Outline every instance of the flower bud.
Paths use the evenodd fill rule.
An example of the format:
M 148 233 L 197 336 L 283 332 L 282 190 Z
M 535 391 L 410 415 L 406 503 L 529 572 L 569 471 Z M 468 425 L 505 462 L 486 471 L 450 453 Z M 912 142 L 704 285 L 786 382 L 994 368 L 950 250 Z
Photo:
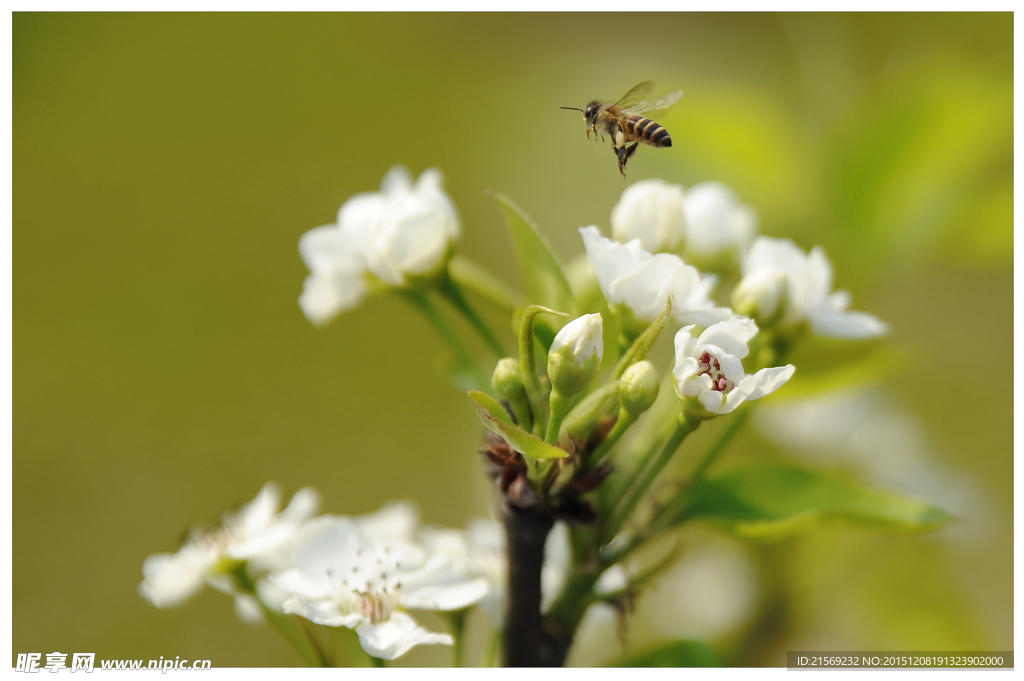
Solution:
M 638 182 L 626 189 L 612 211 L 610 220 L 613 238 L 624 243 L 638 238 L 643 249 L 652 253 L 675 250 L 683 238 L 685 223 L 683 208 L 683 186 L 671 185 L 657 178 Z
M 652 363 L 648 361 L 640 361 L 629 366 L 621 378 L 625 383 L 619 390 L 620 406 L 628 413 L 635 418 L 652 406 L 659 393 L 659 382 L 656 371 Z
M 519 398 L 524 394 L 524 385 L 522 379 L 520 363 L 517 359 L 507 357 L 498 361 L 491 379 L 491 386 L 499 396 L 508 400 Z
M 571 321 L 560 330 L 553 341 L 548 354 L 548 374 L 553 390 L 564 396 L 571 396 L 583 390 L 598 373 L 603 353 L 603 327 L 601 314 L 588 314 Z
M 731 298 L 733 308 L 736 313 L 753 318 L 760 328 L 767 328 L 779 320 L 784 311 L 788 289 L 785 275 L 781 271 L 762 269 L 753 272 L 742 279 L 733 291 Z

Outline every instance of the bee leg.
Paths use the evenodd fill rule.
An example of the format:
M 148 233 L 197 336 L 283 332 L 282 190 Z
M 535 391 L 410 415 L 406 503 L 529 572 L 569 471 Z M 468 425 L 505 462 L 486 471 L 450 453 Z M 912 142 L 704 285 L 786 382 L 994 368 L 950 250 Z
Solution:
M 623 178 L 627 177 L 624 171 L 626 164 L 626 160 L 628 159 L 627 148 L 624 146 L 616 148 L 613 145 L 613 151 L 615 151 L 618 161 L 618 166 Z
M 629 159 L 635 152 L 639 142 L 635 142 L 625 150 L 625 155 L 623 160 L 622 165 L 625 166 Z

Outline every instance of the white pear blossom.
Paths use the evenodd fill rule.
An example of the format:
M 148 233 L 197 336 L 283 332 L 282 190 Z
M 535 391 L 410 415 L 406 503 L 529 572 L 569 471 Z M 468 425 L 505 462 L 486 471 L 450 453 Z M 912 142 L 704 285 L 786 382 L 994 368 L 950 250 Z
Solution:
M 675 337 L 675 366 L 673 372 L 676 391 L 688 413 L 699 418 L 707 418 L 732 412 L 744 402 L 761 398 L 775 391 L 791 378 L 795 370 L 793 365 L 763 369 L 752 375 L 746 374 L 741 360 L 749 353 L 748 342 L 759 332 L 756 325 L 751 319 L 740 319 L 713 324 L 697 337 L 692 336 L 692 326 L 682 327 Z
M 868 313 L 848 310 L 851 302 L 850 294 L 843 290 L 832 292 L 833 269 L 821 247 L 816 247 L 808 254 L 790 240 L 772 238 L 761 236 L 754 240 L 742 263 L 743 279 L 737 287 L 737 293 L 770 308 L 770 300 L 782 299 L 784 307 L 781 323 L 787 326 L 807 321 L 812 331 L 818 335 L 848 339 L 862 339 L 888 334 L 889 326 Z
M 728 308 L 717 307 L 709 295 L 717 280 L 712 275 L 703 275 L 695 268 L 686 264 L 677 255 L 662 253 L 653 255 L 642 248 L 638 238 L 623 245 L 603 237 L 596 226 L 580 228 L 587 255 L 594 267 L 602 291 L 610 306 L 623 305 L 644 325 L 656 319 L 662 311 L 669 293 L 674 295 L 673 316 L 679 322 L 704 326 L 732 318 L 734 313 Z
M 299 245 L 300 254 L 310 271 L 298 302 L 306 316 L 316 324 L 324 324 L 341 312 L 359 306 L 369 290 L 368 281 L 370 276 L 387 286 L 404 287 L 416 280 L 434 275 L 444 266 L 460 233 L 459 217 L 453 204 L 442 188 L 443 176 L 438 169 L 426 169 L 415 182 L 403 166 L 395 166 L 385 175 L 379 192 L 366 192 L 354 195 L 340 208 L 336 223 L 315 228 L 302 236 Z
M 426 631 L 404 609 L 454 610 L 464 608 L 480 601 L 489 591 L 485 578 L 468 576 L 446 553 L 426 549 L 408 537 L 408 527 L 400 522 L 367 522 L 338 516 L 322 516 L 303 524 L 293 543 L 293 568 L 269 576 L 271 584 L 293 594 L 284 604 L 284 611 L 302 616 L 318 624 L 354 628 L 365 651 L 375 657 L 392 660 L 419 644 L 452 644 L 452 636 Z M 392 518 L 401 520 L 398 513 Z
M 638 238 L 642 248 L 651 253 L 675 250 L 684 238 L 685 220 L 683 209 L 683 185 L 668 183 L 659 179 L 650 179 L 638 182 L 628 187 L 612 210 L 610 219 L 612 236 L 616 240 L 624 243 Z
M 245 561 L 249 575 L 255 579 L 262 573 L 287 566 L 289 546 L 301 522 L 313 516 L 319 508 L 319 493 L 310 487 L 296 492 L 286 509 L 279 513 L 280 491 L 276 484 L 267 483 L 253 500 L 235 512 L 225 514 L 219 526 L 206 531 L 193 530 L 181 548 L 174 554 L 162 553 L 149 556 L 143 563 L 144 580 L 139 586 L 139 593 L 157 608 L 176 607 L 193 595 L 205 584 L 229 593 L 235 592 L 230 576 L 219 569 L 223 561 Z M 258 605 L 252 597 L 245 594 L 236 594 L 236 610 L 243 619 L 250 621 L 257 619 Z M 263 593 L 262 580 L 257 583 L 258 592 Z M 274 607 L 272 595 L 267 607 Z
M 685 217 L 685 240 L 687 253 L 695 257 L 709 258 L 726 251 L 742 252 L 748 245 L 756 232 L 757 216 L 751 208 L 741 204 L 733 191 L 725 185 L 717 182 L 704 182 L 693 186 L 686 193 L 681 207 Z

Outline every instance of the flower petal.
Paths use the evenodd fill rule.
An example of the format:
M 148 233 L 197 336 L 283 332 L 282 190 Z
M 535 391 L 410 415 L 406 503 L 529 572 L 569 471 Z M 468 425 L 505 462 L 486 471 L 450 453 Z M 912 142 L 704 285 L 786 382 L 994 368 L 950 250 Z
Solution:
M 342 235 L 345 249 L 345 255 L 359 263 L 365 263 L 370 241 L 378 229 L 387 209 L 387 200 L 382 194 L 366 192 L 354 195 L 339 208 L 337 220 L 338 228 Z
M 717 323 L 707 328 L 699 337 L 697 344 L 699 349 L 706 345 L 716 346 L 726 353 L 741 359 L 745 358 L 749 352 L 748 342 L 759 332 L 757 326 L 752 319 L 745 318 Z
M 747 399 L 752 400 L 758 399 L 774 392 L 791 378 L 795 371 L 794 365 L 787 365 L 783 367 L 764 368 L 749 377 L 754 379 L 754 386 L 747 397 Z
M 623 301 L 613 297 L 611 287 L 615 281 L 629 273 L 653 257 L 641 248 L 639 240 L 635 239 L 623 245 L 603 237 L 597 227 L 590 226 L 578 229 L 583 239 L 587 256 L 594 268 L 600 287 L 608 302 L 612 304 Z
M 319 511 L 321 501 L 320 494 L 315 488 L 307 487 L 299 490 L 294 494 L 287 507 L 278 515 L 278 520 L 282 522 L 297 523 L 312 517 Z
M 356 517 L 353 521 L 364 537 L 376 540 L 411 539 L 419 523 L 419 513 L 415 503 L 408 500 L 397 500 L 385 503 L 378 511 Z
M 359 306 L 368 293 L 368 289 L 361 272 L 340 269 L 332 271 L 310 274 L 305 280 L 302 293 L 297 301 L 307 319 L 316 325 L 321 326 L 332 320 L 339 313 Z
M 858 311 L 838 311 L 822 307 L 810 312 L 809 321 L 813 332 L 819 335 L 842 339 L 867 339 L 887 335 L 890 331 L 889 325 L 870 314 Z
M 321 272 L 334 270 L 351 262 L 352 258 L 349 247 L 343 234 L 337 225 L 331 224 L 317 227 L 306 232 L 300 237 L 298 248 L 300 256 L 307 267 L 311 272 Z
M 215 552 L 206 550 L 190 542 L 184 546 L 175 554 L 164 553 L 151 555 L 145 559 L 142 568 L 144 580 L 138 587 L 139 593 L 153 605 L 159 608 L 176 607 L 190 597 L 202 587 L 206 573 L 212 568 L 218 558 Z
M 450 635 L 434 633 L 419 626 L 413 618 L 403 613 L 394 613 L 389 620 L 374 624 L 364 622 L 359 624 L 356 629 L 363 650 L 372 656 L 387 660 L 393 660 L 402 655 L 416 645 L 427 644 L 453 645 L 453 640 Z
M 253 625 L 263 623 L 265 620 L 264 614 L 258 600 L 252 596 L 247 594 L 235 594 L 234 603 L 236 614 L 240 620 L 247 624 Z
M 802 268 L 807 257 L 804 251 L 791 240 L 760 236 L 755 238 L 743 261 L 742 271 L 744 275 L 763 268 L 773 268 L 788 272 Z
M 445 611 L 462 609 L 478 602 L 487 595 L 489 589 L 487 580 L 483 578 L 478 578 L 470 580 L 462 579 L 452 576 L 450 583 L 436 583 L 410 584 L 408 580 L 403 582 L 402 604 L 409 609 L 436 610 Z
M 258 533 L 269 527 L 280 506 L 280 487 L 275 483 L 268 481 L 253 500 L 244 506 L 238 513 L 238 518 L 241 522 L 244 536 L 250 536 Z
M 404 165 L 396 164 L 386 173 L 381 183 L 381 191 L 385 194 L 397 194 L 411 191 L 413 186 L 411 174 Z

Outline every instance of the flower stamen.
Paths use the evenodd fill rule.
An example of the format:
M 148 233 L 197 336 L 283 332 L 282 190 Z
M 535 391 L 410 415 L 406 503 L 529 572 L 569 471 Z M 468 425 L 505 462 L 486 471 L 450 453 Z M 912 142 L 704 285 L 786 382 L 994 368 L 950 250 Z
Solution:
M 733 383 L 727 379 L 722 371 L 720 361 L 705 350 L 698 360 L 698 367 L 697 376 L 706 375 L 710 377 L 712 381 L 712 389 L 719 392 L 728 393 L 735 387 Z

